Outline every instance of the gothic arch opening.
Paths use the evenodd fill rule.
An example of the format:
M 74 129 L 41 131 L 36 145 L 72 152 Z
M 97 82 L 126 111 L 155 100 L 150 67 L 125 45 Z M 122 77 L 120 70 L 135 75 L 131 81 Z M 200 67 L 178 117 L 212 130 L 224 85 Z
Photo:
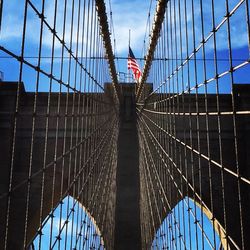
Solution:
M 212 224 L 212 213 L 206 208 L 201 206 L 189 197 L 186 197 L 178 203 L 176 205 L 163 221 L 156 233 L 152 245 L 151 249 L 175 249 L 179 250 L 184 249 L 215 249 L 219 250 L 226 249 L 231 249 L 226 243 L 224 230 L 216 219 Z
M 97 249 L 104 250 L 104 243 L 99 229 L 94 219 L 88 212 L 85 207 L 76 200 L 70 196 L 66 196 L 60 203 L 45 219 L 42 224 L 42 227 L 38 229 L 37 233 L 30 245 L 29 250 L 46 249 L 73 249 L 77 250 L 84 249 Z

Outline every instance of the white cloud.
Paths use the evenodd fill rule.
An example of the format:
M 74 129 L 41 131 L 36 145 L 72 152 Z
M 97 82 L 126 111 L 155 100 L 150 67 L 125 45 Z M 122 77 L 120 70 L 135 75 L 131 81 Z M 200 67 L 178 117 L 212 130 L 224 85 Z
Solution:
M 247 45 L 247 29 L 245 15 L 245 4 L 243 3 L 233 14 L 229 19 L 230 25 L 231 39 L 232 47 L 236 49 Z M 228 41 L 227 20 L 216 33 L 217 45 L 217 50 L 223 50 L 228 48 Z M 211 3 L 204 1 L 203 5 L 205 25 L 205 36 L 208 36 L 212 29 L 212 14 Z M 215 7 L 215 26 L 217 26 L 221 23 L 224 18 L 226 14 L 226 6 L 225 1 L 217 0 Z M 229 12 L 236 7 L 235 6 L 241 1 L 237 0 L 228 1 L 229 7 Z M 195 22 L 200 18 L 200 11 L 197 11 L 195 17 Z M 196 29 L 201 32 L 201 27 L 196 25 Z M 199 7 L 200 6 L 198 1 L 194 4 Z
M 23 31 L 24 9 L 24 0 L 12 0 L 10 1 L 4 1 L 3 9 L 2 28 L 0 34 L 1 44 L 4 44 L 9 50 L 15 50 L 20 47 Z M 88 38 L 86 37 L 87 19 L 89 20 L 89 28 L 91 25 L 92 15 L 86 12 L 84 15 L 82 10 L 80 14 L 80 24 L 79 33 L 77 28 L 78 10 L 78 1 L 75 1 L 73 22 L 74 22 L 72 33 L 72 50 L 76 53 L 76 43 L 79 43 L 79 50 L 80 52 L 82 41 L 85 45 Z M 34 46 L 38 47 L 40 35 L 41 20 L 29 4 L 27 10 L 26 33 L 26 47 L 30 46 Z M 62 41 L 63 37 L 64 11 L 64 1 L 58 1 L 56 20 L 56 31 L 58 36 Z M 65 28 L 65 41 L 67 46 L 70 47 L 71 35 L 71 22 L 72 4 L 70 0 L 67 6 L 67 10 Z M 54 23 L 54 14 L 55 6 L 54 1 L 46 1 L 44 15 L 49 26 L 53 29 Z M 52 46 L 52 39 L 53 37 L 51 32 L 46 25 L 43 25 L 43 46 L 49 50 Z M 41 11 L 41 2 L 37 0 L 31 1 L 40 13 Z M 57 38 L 55 41 L 55 48 L 58 49 L 62 47 L 60 42 Z M 81 26 L 83 19 L 83 15 L 85 19 L 84 29 Z M 82 39 L 83 29 L 85 32 L 84 41 Z
M 16 16 L 12 15 L 10 15 L 3 21 L 7 23 L 8 23 L 3 30 L 3 32 L 1 32 L 1 40 L 6 40 L 13 39 L 17 38 L 21 36 L 22 25 Z
M 143 50 L 143 41 L 145 33 L 149 6 L 149 1 L 125 1 L 113 0 L 112 3 L 113 18 L 115 31 L 117 50 L 118 53 L 127 53 L 128 43 L 128 30 L 131 29 L 132 33 L 131 45 L 134 50 L 141 51 Z M 237 49 L 247 45 L 247 37 L 246 20 L 241 18 L 245 15 L 245 5 L 243 4 L 233 15 L 230 19 L 231 33 L 232 33 L 231 40 L 233 48 Z M 205 33 L 206 38 L 212 30 L 212 13 L 211 2 L 203 1 L 203 9 Z M 195 9 L 194 14 L 196 37 L 196 48 L 201 41 L 200 6 L 200 0 L 194 0 L 194 7 Z M 226 22 L 216 34 L 217 42 L 217 50 L 223 50 L 228 48 Z M 217 26 L 222 21 L 226 13 L 225 1 L 217 0 L 215 8 L 215 21 Z M 191 1 L 187 1 L 188 10 L 187 15 L 189 42 L 190 48 L 192 44 L 192 16 Z M 232 0 L 228 2 L 230 11 L 235 7 L 239 0 Z M 182 6 L 181 5 L 182 21 L 182 27 L 185 27 L 184 21 L 184 0 L 181 0 Z M 151 23 L 154 16 L 155 6 L 152 6 Z M 172 13 L 172 23 L 174 23 L 174 17 L 178 22 L 178 15 L 174 16 Z M 208 43 L 206 46 L 207 50 L 213 50 L 212 46 Z M 174 5 L 172 1 L 171 11 L 173 12 Z M 180 36 L 177 30 L 177 38 Z M 178 8 L 176 5 L 176 10 L 178 14 Z M 170 4 L 168 4 L 168 9 L 170 8 Z M 185 44 L 184 49 L 185 51 Z
M 138 1 L 140 0 L 132 1 L 125 1 L 114 0 L 112 3 L 112 9 L 114 26 L 116 39 L 117 53 L 127 53 L 128 49 L 129 31 L 131 29 L 131 46 L 133 50 L 137 50 L 142 51 L 143 47 L 143 42 L 145 34 L 148 15 L 149 6 L 150 2 L 148 1 Z M 151 9 L 153 13 L 156 7 L 153 5 Z M 153 15 L 150 16 L 153 18 Z
M 118 55 L 127 53 L 128 47 L 128 36 L 129 28 L 131 31 L 131 46 L 138 56 L 142 56 L 139 54 L 143 49 L 143 42 L 145 34 L 150 1 L 132 0 L 123 1 L 117 0 L 111 1 L 112 7 L 113 18 L 116 40 L 116 47 Z M 2 29 L 0 34 L 0 38 L 3 43 L 13 42 L 13 46 L 19 46 L 21 41 L 23 21 L 24 4 L 24 0 L 10 0 L 4 2 L 4 12 Z M 246 22 L 241 19 L 245 14 L 244 5 L 242 5 L 230 19 L 231 23 L 232 39 L 232 44 L 234 48 L 239 48 L 247 44 L 247 35 Z M 34 13 L 29 5 L 27 28 L 26 44 L 37 45 L 39 43 L 40 19 Z M 212 29 L 211 16 L 211 3 L 203 0 L 205 27 L 205 36 L 207 36 Z M 59 1 L 57 13 L 57 26 L 56 28 L 58 36 L 62 38 L 63 21 L 64 13 L 64 1 Z M 222 28 L 216 33 L 217 39 L 217 48 L 221 50 L 228 48 L 227 39 L 227 34 L 226 29 Z M 226 11 L 224 1 L 218 0 L 215 7 L 216 24 L 218 24 L 224 18 Z M 46 21 L 52 26 L 54 21 L 54 1 L 46 1 L 45 10 Z M 195 0 L 195 18 L 197 38 L 197 44 L 201 39 L 200 15 L 199 4 L 200 0 Z M 72 9 L 70 2 L 67 7 L 66 36 L 65 41 L 69 47 L 71 32 L 70 33 L 71 22 L 71 18 L 70 14 Z M 47 48 L 51 48 L 52 40 L 52 33 L 45 27 L 44 31 L 43 43 Z M 74 49 L 77 41 L 77 24 L 74 18 L 73 43 Z M 191 11 L 188 11 L 188 26 L 191 30 L 192 24 Z M 156 2 L 153 1 L 151 16 L 151 25 L 154 15 Z M 240 1 L 238 0 L 230 0 L 230 10 Z M 32 0 L 39 10 L 42 8 L 39 0 Z M 79 38 L 79 43 L 86 42 L 86 35 L 84 41 L 81 40 L 83 29 L 80 29 Z M 77 2 L 75 0 L 75 17 L 77 16 Z M 54 47 L 60 48 L 61 44 L 57 41 Z M 107 12 L 109 12 L 109 4 L 106 0 Z M 213 48 L 208 45 L 208 49 Z M 85 21 L 85 29 L 87 24 Z M 86 14 L 84 19 L 87 19 Z
M 22 16 L 23 9 L 21 8 L 20 7 L 21 11 L 18 10 L 18 1 L 16 0 L 12 0 L 14 1 L 10 1 L 4 2 L 3 7 L 2 26 L 2 28 L 0 34 L 1 41 L 5 40 L 14 39 L 15 39 L 21 36 L 22 30 Z M 20 1 L 20 5 L 22 6 L 23 2 L 24 1 Z

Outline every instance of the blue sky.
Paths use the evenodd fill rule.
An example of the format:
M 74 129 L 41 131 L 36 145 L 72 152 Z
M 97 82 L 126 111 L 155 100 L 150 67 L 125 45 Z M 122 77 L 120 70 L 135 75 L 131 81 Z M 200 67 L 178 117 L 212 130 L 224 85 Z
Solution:
M 123 1 L 115 0 L 111 0 L 113 24 L 111 28 L 112 34 L 112 41 L 117 40 L 115 45 L 115 56 L 126 57 L 128 53 L 128 35 L 130 29 L 131 31 L 131 46 L 136 57 L 144 57 L 146 53 L 149 39 L 149 30 L 151 27 L 157 1 L 153 1 L 150 6 L 150 1 L 130 0 Z M 0 34 L 0 44 L 16 54 L 20 54 L 20 49 L 23 20 L 24 0 L 10 0 L 4 2 L 3 11 L 4 13 L 2 26 L 2 30 Z M 231 24 L 233 55 L 233 59 L 241 59 L 244 61 L 235 61 L 233 65 L 238 65 L 249 58 L 248 38 L 247 35 L 246 22 L 242 20 L 242 16 L 245 16 L 245 10 L 243 4 L 231 18 Z M 37 56 L 38 41 L 40 24 L 37 17 L 29 7 L 28 15 L 27 36 L 26 43 L 25 56 Z M 19 66 L 15 59 L 0 58 L 0 70 L 4 72 L 6 80 L 14 81 L 18 80 Z M 228 49 L 226 27 L 226 23 L 217 34 L 217 39 L 218 57 L 222 59 L 228 59 Z M 212 28 L 211 17 L 211 4 L 209 0 L 204 2 L 205 37 L 208 36 Z M 42 56 L 51 56 L 51 45 L 52 37 L 49 30 L 44 28 Z M 224 0 L 217 0 L 216 5 L 215 17 L 217 25 L 221 22 L 226 12 Z M 238 70 L 235 74 L 235 83 L 249 83 L 248 79 L 249 65 Z M 33 83 L 35 76 L 34 71 L 25 66 L 24 71 L 24 80 L 27 90 L 32 90 Z M 200 16 L 199 5 L 199 0 L 194 0 L 196 8 L 195 13 L 197 47 L 200 41 L 201 33 L 199 20 Z M 53 20 L 53 7 L 54 1 L 45 1 L 45 13 L 46 19 L 52 26 Z M 62 36 L 62 29 L 63 7 L 59 3 L 57 32 L 59 36 Z M 117 63 L 117 71 L 127 72 L 127 64 L 126 60 L 119 60 Z M 206 44 L 207 58 L 213 58 L 213 54 L 212 39 Z M 219 73 L 228 70 L 228 61 L 221 61 L 219 64 Z M 43 69 L 48 70 L 50 65 L 50 59 L 43 59 L 41 62 Z M 55 47 L 55 55 L 60 57 L 60 43 L 56 40 Z M 235 7 L 239 0 L 229 0 L 229 9 L 231 10 Z M 54 66 L 55 75 L 59 75 L 59 59 Z M 211 61 L 208 72 L 212 77 L 214 73 L 213 64 Z M 39 10 L 41 9 L 41 3 L 37 0 L 32 1 Z M 76 45 L 76 29 L 74 29 L 73 50 L 73 52 Z M 188 11 L 188 27 L 191 28 L 191 15 Z M 106 1 L 108 17 L 110 15 L 109 1 Z M 31 63 L 36 64 L 38 59 L 28 59 Z M 68 44 L 70 36 L 68 32 L 65 39 Z M 46 91 L 49 87 L 44 84 L 42 90 Z M 142 69 L 144 61 L 138 61 Z M 0 56 L 5 56 L 7 55 L 0 51 Z M 66 25 L 69 29 L 70 24 L 69 20 Z M 150 19 L 147 18 L 150 9 Z M 110 17 L 108 22 L 112 23 Z M 227 86 L 224 90 L 228 91 Z M 85 43 L 87 41 L 79 41 Z M 43 79 L 45 83 L 47 79 Z
M 186 197 L 186 198 L 178 203 L 169 215 L 165 218 L 157 232 L 153 244 L 152 249 L 154 250 L 161 249 L 169 247 L 171 249 L 181 250 L 184 249 L 219 249 L 220 245 L 220 240 L 217 234 L 215 234 L 215 239 L 213 238 L 214 232 L 212 224 L 210 220 L 192 200 Z M 197 219 L 198 223 L 194 223 Z M 176 224 L 173 222 L 177 222 Z M 179 237 L 181 234 L 181 238 Z
M 103 250 L 103 241 L 100 235 L 100 231 L 96 226 L 95 221 L 86 212 L 84 207 L 70 196 L 64 198 L 62 206 L 59 204 L 57 208 L 53 212 L 53 218 L 49 216 L 44 220 L 47 222 L 43 224 L 41 239 L 39 234 L 37 235 L 34 240 L 35 249 L 72 249 L 75 247 L 76 250 L 80 249 L 84 250 L 90 249 L 90 247 L 94 247 L 97 249 Z M 96 235 L 95 237 L 92 235 Z
M 118 1 L 114 0 L 112 3 L 112 8 L 115 34 L 116 44 L 116 56 L 127 56 L 128 40 L 128 30 L 131 29 L 131 46 L 136 57 L 143 57 L 146 55 L 149 37 L 149 28 L 147 25 L 147 20 L 150 3 L 150 1 Z M 247 28 L 245 3 L 241 5 L 234 13 L 230 19 L 233 66 L 237 66 L 249 59 L 248 35 Z M 218 73 L 221 74 L 229 70 L 229 54 L 227 38 L 227 22 L 225 22 L 216 34 L 218 59 Z M 215 77 L 215 71 L 213 59 L 214 58 L 213 49 L 213 37 L 208 40 L 205 47 L 207 62 L 207 79 Z M 208 37 L 212 29 L 212 23 L 211 18 L 212 14 L 211 5 L 211 1 L 203 1 L 204 29 L 205 37 Z M 194 15 L 195 25 L 196 47 L 199 46 L 201 39 L 200 4 L 200 0 L 194 0 L 195 11 Z M 250 68 L 248 64 L 234 72 L 234 83 L 249 83 L 249 74 Z M 220 24 L 226 14 L 226 5 L 224 0 L 217 0 L 215 7 L 215 20 L 216 26 Z M 189 35 L 189 54 L 191 54 L 192 48 L 192 20 L 191 1 L 187 1 L 188 14 L 187 15 Z M 219 80 L 220 88 L 220 93 L 231 93 L 231 87 L 230 76 L 228 74 Z M 156 1 L 152 1 L 151 11 L 149 24 L 151 29 L 155 9 Z M 126 60 L 119 60 L 117 68 L 121 71 L 126 71 Z M 229 11 L 232 11 L 240 1 L 238 0 L 229 0 Z M 213 80 L 209 85 L 208 92 L 215 93 L 215 83 Z M 203 71 L 203 65 L 202 61 L 198 61 L 197 65 L 199 73 Z M 204 81 L 202 72 L 198 76 L 198 84 Z M 197 54 L 197 58 L 202 58 L 201 50 Z M 169 59 L 176 58 L 176 55 L 169 55 Z M 138 61 L 142 69 L 144 61 Z M 193 80 L 195 79 L 191 78 L 191 86 L 194 86 Z M 200 88 L 199 91 L 204 93 L 204 88 Z M 183 52 L 186 49 L 185 44 L 183 44 Z M 177 50 L 180 54 L 180 48 L 178 45 Z M 172 4 L 168 9 L 174 9 Z M 193 69 L 193 62 L 191 61 L 190 65 Z M 185 12 L 182 6 L 180 11 Z M 177 32 L 177 39 L 180 37 Z M 140 5 L 140 11 L 137 10 Z M 122 15 L 119 14 L 122 9 Z M 181 0 L 181 4 L 185 2 Z M 169 72 L 165 75 L 168 76 Z M 178 17 L 175 19 L 178 21 Z M 152 81 L 149 77 L 151 83 Z
M 13 0 L 9 1 L 4 1 L 3 12 L 2 29 L 0 35 L 0 42 L 2 46 L 17 55 L 20 55 L 22 35 L 24 4 L 25 0 Z M 37 16 L 32 8 L 28 4 L 27 19 L 27 23 L 24 56 L 28 62 L 36 66 L 38 62 L 38 58 L 28 58 L 31 57 L 37 57 L 38 53 L 40 32 L 40 20 Z M 41 56 L 46 58 L 41 58 L 41 69 L 50 74 L 51 61 L 50 57 L 52 52 L 52 36 L 50 30 L 44 24 Z M 10 58 L 0 58 L 0 70 L 4 72 L 5 80 L 8 81 L 17 81 L 19 78 L 19 64 L 16 59 Z M 23 73 L 23 80 L 27 91 L 34 91 L 37 73 L 35 70 L 24 64 Z M 82 42 L 85 46 L 87 42 L 86 34 L 83 42 L 82 39 L 83 28 L 79 30 L 79 45 L 77 51 L 77 10 L 74 16 L 74 21 L 72 49 L 74 55 L 80 54 Z M 58 79 L 60 79 L 60 72 L 61 62 L 60 58 L 62 51 L 62 47 L 59 40 L 55 39 L 55 45 L 54 56 L 59 58 L 54 60 L 53 71 L 53 75 Z M 68 65 L 69 59 L 64 59 L 64 69 L 62 77 L 62 81 L 69 84 L 72 88 L 75 84 L 77 89 L 79 89 L 79 75 L 80 70 L 78 70 L 77 81 L 74 81 L 74 74 L 68 75 Z M 57 35 L 62 39 L 63 35 L 63 18 L 64 14 L 63 10 L 64 6 L 64 1 L 58 1 L 57 21 L 56 26 Z M 54 16 L 53 18 L 54 8 L 54 1 L 45 1 L 45 9 L 44 14 L 49 25 L 53 28 Z M 66 29 L 67 31 L 65 37 L 66 46 L 70 47 L 70 32 L 72 7 L 70 3 L 67 6 Z M 40 91 L 48 91 L 49 87 L 49 78 L 40 73 L 40 83 L 38 89 Z M 102 52 L 103 48 L 96 48 L 91 55 L 89 51 L 82 56 L 99 56 Z M 41 11 L 41 1 L 38 0 L 31 1 L 37 9 Z M 101 89 L 93 85 L 85 91 L 100 91 Z M 53 84 L 53 90 L 58 90 L 59 86 L 55 81 Z M 68 58 L 70 54 L 66 51 L 64 51 L 64 56 Z M 74 72 L 75 66 L 73 62 L 71 66 L 71 71 Z M 107 73 L 105 81 L 110 81 L 110 77 Z M 0 56 L 9 56 L 1 51 L 0 51 Z M 78 6 L 78 1 L 75 1 L 75 9 L 76 10 Z M 63 87 L 62 91 L 66 91 L 67 89 Z M 85 13 L 85 20 L 87 20 L 87 16 Z M 92 19 L 91 14 L 88 19 Z M 88 60 L 87 65 L 91 64 Z M 87 26 L 87 22 L 85 22 L 85 26 Z M 85 86 L 89 86 L 87 83 Z
M 112 42 L 116 38 L 115 49 L 115 55 L 121 57 L 126 57 L 128 53 L 128 38 L 129 30 L 131 30 L 131 47 L 136 57 L 144 57 L 147 50 L 149 35 L 149 31 L 151 27 L 156 5 L 156 1 L 152 1 L 152 5 L 150 9 L 150 1 L 134 0 L 111 0 L 113 24 L 111 31 L 115 30 L 112 34 Z M 4 0 L 2 28 L 0 35 L 0 45 L 4 47 L 19 56 L 22 34 L 23 17 L 24 7 L 24 0 Z M 249 59 L 248 34 L 245 19 L 245 5 L 242 5 L 234 14 L 230 19 L 231 23 L 233 58 L 238 60 L 233 61 L 234 67 Z M 25 56 L 37 56 L 37 50 L 39 42 L 39 30 L 40 24 L 38 18 L 29 7 L 28 13 L 27 32 L 26 41 Z M 227 60 L 229 56 L 228 49 L 226 27 L 225 23 L 217 35 L 218 58 L 223 60 L 218 63 L 219 73 L 225 72 L 230 68 Z M 0 70 L 4 72 L 6 81 L 18 81 L 19 77 L 19 63 L 14 58 L 3 58 L 6 54 L 0 51 Z M 23 79 L 27 91 L 35 90 L 36 72 L 28 66 L 24 66 Z M 204 1 L 205 37 L 207 37 L 212 30 L 210 1 Z M 234 72 L 235 83 L 249 83 L 249 64 Z M 42 56 L 51 56 L 51 45 L 52 37 L 49 30 L 45 28 L 43 41 Z M 216 20 L 216 24 L 220 24 L 226 13 L 225 4 L 225 0 L 217 0 L 215 14 Z M 201 31 L 199 21 L 200 14 L 199 9 L 199 0 L 194 0 L 196 9 L 194 18 L 196 22 L 195 30 L 197 38 L 197 42 L 196 46 L 198 46 L 201 38 Z M 47 22 L 52 25 L 53 21 L 53 0 L 47 0 L 45 7 L 45 14 Z M 231 91 L 231 86 L 228 74 L 220 80 L 222 92 L 227 93 Z M 59 5 L 58 14 L 58 22 L 57 31 L 59 36 L 62 36 L 62 27 L 61 25 L 63 13 L 62 5 Z M 41 75 L 39 91 L 48 91 L 49 87 L 49 83 L 48 78 Z M 117 65 L 117 71 L 127 72 L 127 60 L 118 60 Z M 212 38 L 206 45 L 207 58 L 213 58 Z M 42 59 L 40 67 L 46 71 L 49 71 L 51 59 Z M 213 62 L 207 64 L 208 66 L 208 78 L 214 77 L 214 67 Z M 54 75 L 60 78 L 60 64 L 58 59 L 54 66 Z M 58 40 L 55 45 L 55 55 L 60 57 L 61 49 Z M 229 9 L 232 10 L 240 0 L 229 0 Z M 74 79 L 68 79 L 68 75 L 63 75 L 63 81 L 68 82 L 74 86 Z M 41 10 L 41 0 L 32 0 L 36 7 Z M 73 51 L 76 52 L 76 30 L 74 30 Z M 37 65 L 37 59 L 31 58 L 27 60 L 33 64 Z M 191 16 L 189 11 L 188 16 L 188 28 L 191 24 Z M 108 16 L 110 12 L 109 1 L 106 0 Z M 198 82 L 203 82 L 202 73 L 198 77 Z M 214 92 L 215 86 L 213 82 L 209 85 Z M 65 41 L 69 43 L 69 33 L 67 33 Z M 58 90 L 58 84 L 54 83 L 54 90 Z M 138 61 L 142 69 L 143 67 L 143 61 Z M 70 25 L 68 21 L 66 25 L 69 29 Z M 108 75 L 105 81 L 110 81 Z M 197 66 L 201 70 L 202 64 Z M 49 230 L 50 223 L 45 230 Z M 75 83 L 77 88 L 79 88 L 78 83 Z M 150 19 L 147 18 L 150 11 Z M 86 43 L 86 40 L 80 42 Z

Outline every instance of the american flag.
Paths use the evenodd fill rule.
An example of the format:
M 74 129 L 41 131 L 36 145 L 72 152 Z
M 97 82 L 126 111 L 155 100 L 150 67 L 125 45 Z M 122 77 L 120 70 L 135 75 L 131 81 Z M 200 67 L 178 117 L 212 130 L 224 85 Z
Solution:
M 135 81 L 139 81 L 141 77 L 141 72 L 139 66 L 131 49 L 129 45 L 128 63 L 128 69 L 132 69 Z

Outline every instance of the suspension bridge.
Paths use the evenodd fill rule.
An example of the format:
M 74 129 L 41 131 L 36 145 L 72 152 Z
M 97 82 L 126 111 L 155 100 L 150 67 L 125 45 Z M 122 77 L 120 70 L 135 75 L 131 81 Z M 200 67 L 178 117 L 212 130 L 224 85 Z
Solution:
M 114 32 L 110 0 L 56 0 L 48 1 L 24 0 L 17 2 L 0 0 L 0 68 L 1 72 L 0 93 L 0 248 L 5 250 L 32 249 L 182 249 L 250 249 L 249 237 L 250 233 L 250 87 L 249 83 L 250 69 L 250 9 L 248 0 L 222 1 L 182 0 L 158 0 L 155 5 L 155 12 L 151 23 L 148 19 L 148 38 L 144 40 L 145 54 L 141 59 L 143 67 L 140 79 L 135 82 L 123 82 L 118 77 L 118 61 L 126 59 L 115 54 Z M 7 25 L 17 17 L 17 28 Z M 14 38 L 14 47 L 8 38 L 11 34 Z M 149 0 L 150 9 L 154 4 Z

